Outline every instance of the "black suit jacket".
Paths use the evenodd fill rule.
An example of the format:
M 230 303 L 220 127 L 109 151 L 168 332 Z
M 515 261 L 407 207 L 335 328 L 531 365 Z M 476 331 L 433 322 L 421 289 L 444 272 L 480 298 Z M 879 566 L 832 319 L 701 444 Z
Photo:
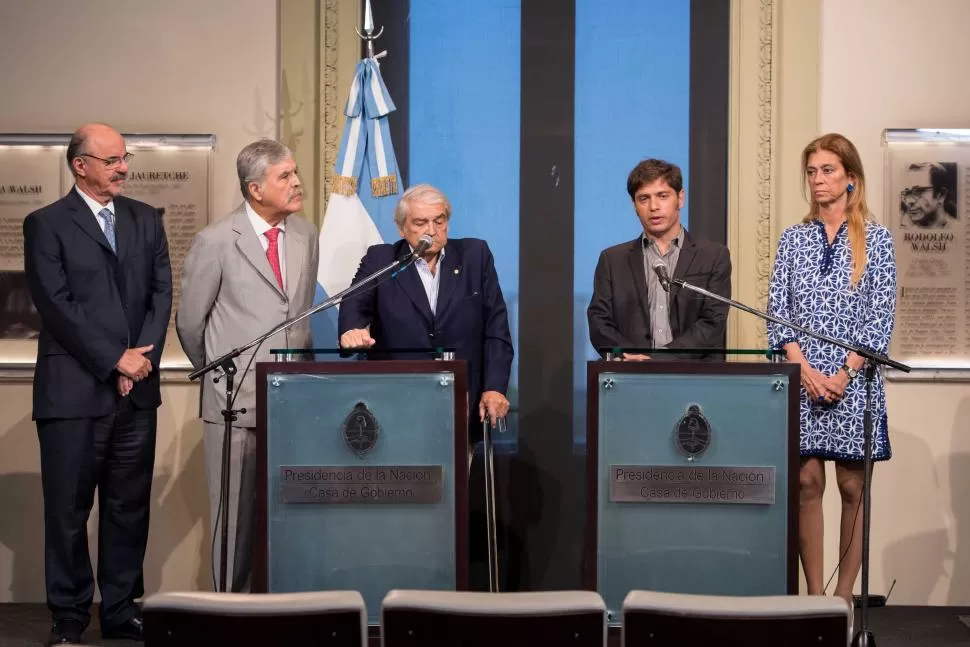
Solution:
M 25 269 L 30 293 L 42 321 L 33 387 L 33 419 L 98 417 L 114 411 L 118 402 L 116 364 L 126 349 L 154 344 L 154 349 L 148 356 L 154 367 L 148 378 L 136 384 L 130 394 L 131 402 L 138 408 L 156 408 L 161 402 L 158 370 L 172 307 L 172 278 L 166 237 L 160 213 L 149 205 L 121 196 L 114 198 L 117 254 L 113 253 L 94 215 L 74 188 L 60 200 L 28 215 L 24 222 Z
M 591 344 L 598 349 L 617 347 L 637 349 L 653 348 L 652 333 L 641 238 L 608 248 L 601 253 L 595 272 L 593 295 L 587 311 Z M 726 343 L 726 325 L 728 306 L 710 298 L 677 286 L 670 286 L 670 324 L 673 338 L 667 349 L 722 349 Z M 728 298 L 731 294 L 731 261 L 728 249 L 720 244 L 693 239 L 685 230 L 683 243 L 673 277 Z M 714 358 L 714 355 L 683 355 L 695 358 Z M 670 355 L 657 355 L 661 360 Z
M 431 312 L 427 296 L 415 266 L 408 267 L 395 278 L 342 302 L 338 322 L 338 336 L 349 330 L 370 326 L 370 334 L 376 341 L 374 349 L 413 349 L 454 348 L 456 359 L 467 361 L 470 417 L 477 420 L 477 409 L 482 392 L 491 390 L 506 394 L 513 357 L 513 350 L 506 306 L 490 250 L 483 239 L 448 239 L 444 255 L 439 264 L 440 281 L 435 314 Z M 406 241 L 402 239 L 395 244 L 383 244 L 370 247 L 362 260 L 353 282 L 357 282 L 410 251 Z M 389 359 L 419 359 L 420 356 L 391 353 Z

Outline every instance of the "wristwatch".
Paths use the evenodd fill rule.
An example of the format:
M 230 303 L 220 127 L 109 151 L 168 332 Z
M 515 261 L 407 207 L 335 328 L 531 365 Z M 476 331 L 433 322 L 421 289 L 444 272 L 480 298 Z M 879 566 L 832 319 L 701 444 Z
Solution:
M 858 371 L 852 368 L 847 364 L 843 364 L 841 369 L 845 371 L 851 381 L 858 375 Z

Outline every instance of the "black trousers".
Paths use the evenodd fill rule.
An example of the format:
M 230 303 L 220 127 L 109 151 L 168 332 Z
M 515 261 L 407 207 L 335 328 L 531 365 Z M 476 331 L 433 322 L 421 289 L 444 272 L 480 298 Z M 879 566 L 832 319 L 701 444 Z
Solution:
M 99 510 L 97 583 L 101 594 L 100 620 L 103 628 L 123 624 L 138 612 L 134 600 L 143 596 L 143 561 L 147 544 L 156 433 L 156 409 L 138 410 L 125 397 L 114 413 L 99 418 L 38 420 L 45 524 L 45 573 L 48 606 L 55 620 L 73 618 L 88 626 L 94 593 L 94 580 L 89 553 L 86 527 L 97 489 Z

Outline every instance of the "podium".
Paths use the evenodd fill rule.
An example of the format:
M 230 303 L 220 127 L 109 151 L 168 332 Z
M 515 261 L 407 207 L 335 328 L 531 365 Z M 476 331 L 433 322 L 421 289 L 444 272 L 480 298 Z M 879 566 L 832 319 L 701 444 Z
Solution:
M 378 624 L 381 602 L 391 589 L 468 589 L 468 417 L 466 364 L 462 361 L 421 360 L 316 362 L 284 361 L 257 363 L 257 527 L 252 590 L 256 592 L 291 592 L 333 590 L 358 590 L 366 602 L 369 624 Z
M 583 572 L 584 588 L 598 591 L 606 602 L 612 622 L 618 623 L 624 597 L 632 590 L 739 596 L 798 594 L 799 369 L 797 365 L 777 362 L 667 361 L 659 353 L 648 361 L 589 361 L 587 373 L 587 522 Z M 724 351 L 729 355 L 753 351 Z

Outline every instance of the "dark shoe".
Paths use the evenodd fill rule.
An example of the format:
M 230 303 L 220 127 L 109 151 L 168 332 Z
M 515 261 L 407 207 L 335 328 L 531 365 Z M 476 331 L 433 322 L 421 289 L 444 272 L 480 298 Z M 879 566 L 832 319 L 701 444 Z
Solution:
M 81 644 L 81 635 L 84 631 L 84 627 L 80 621 L 70 618 L 55 620 L 52 626 L 48 645 L 73 644 Z
M 127 621 L 121 624 L 109 627 L 102 627 L 102 637 L 105 639 L 122 639 L 139 641 L 143 641 L 143 622 L 142 618 L 138 616 L 134 616 Z

